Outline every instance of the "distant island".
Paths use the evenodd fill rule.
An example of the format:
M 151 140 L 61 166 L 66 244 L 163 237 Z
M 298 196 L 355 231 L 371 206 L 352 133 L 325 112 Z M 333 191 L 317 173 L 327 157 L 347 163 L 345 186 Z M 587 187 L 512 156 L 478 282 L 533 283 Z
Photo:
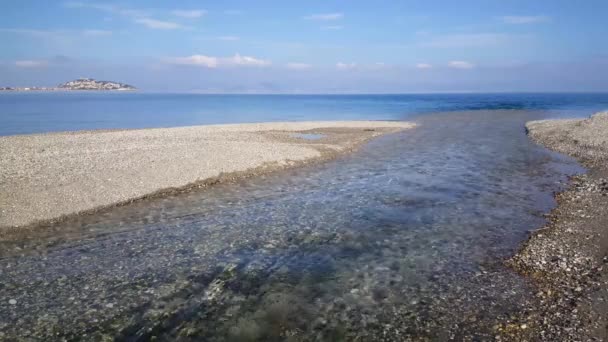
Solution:
M 60 84 L 55 87 L 0 87 L 0 91 L 66 91 L 79 90 L 102 91 L 129 91 L 138 89 L 133 86 L 119 82 L 109 81 L 100 81 L 90 78 L 81 78 Z

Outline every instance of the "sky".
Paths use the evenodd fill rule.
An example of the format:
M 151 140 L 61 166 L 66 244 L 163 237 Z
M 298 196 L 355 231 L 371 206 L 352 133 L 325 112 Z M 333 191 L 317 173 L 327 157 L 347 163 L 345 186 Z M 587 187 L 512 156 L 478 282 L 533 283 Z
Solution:
M 0 86 L 52 86 L 75 78 L 84 77 L 128 83 L 149 92 L 240 93 L 407 93 L 460 92 L 608 92 L 608 0 L 474 0 L 330 1 L 318 0 L 296 1 L 217 1 L 185 0 L 181 1 L 139 0 L 109 1 L 0 0 Z

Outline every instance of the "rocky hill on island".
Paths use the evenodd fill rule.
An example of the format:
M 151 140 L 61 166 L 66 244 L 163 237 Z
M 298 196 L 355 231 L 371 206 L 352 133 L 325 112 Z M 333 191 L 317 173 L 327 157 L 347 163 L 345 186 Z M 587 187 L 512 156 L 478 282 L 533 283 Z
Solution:
M 135 90 L 136 88 L 130 85 L 118 82 L 108 81 L 98 81 L 94 79 L 90 78 L 81 78 L 61 84 L 57 86 L 58 89 L 69 90 Z
M 76 90 L 99 91 L 127 91 L 138 90 L 133 86 L 119 82 L 109 81 L 100 81 L 90 78 L 81 78 L 60 84 L 55 87 L 42 87 L 38 86 L 24 87 L 0 87 L 0 91 L 67 91 Z

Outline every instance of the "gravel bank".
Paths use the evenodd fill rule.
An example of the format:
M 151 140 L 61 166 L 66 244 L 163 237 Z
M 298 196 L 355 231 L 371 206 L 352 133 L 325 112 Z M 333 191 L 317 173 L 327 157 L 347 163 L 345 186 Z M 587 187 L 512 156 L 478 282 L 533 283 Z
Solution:
M 516 256 L 508 262 L 517 270 L 533 278 L 538 285 L 537 306 L 508 322 L 501 329 L 505 336 L 516 340 L 577 341 L 608 340 L 608 164 L 608 112 L 597 114 L 586 120 L 552 120 L 531 122 L 527 124 L 529 135 L 535 141 L 553 150 L 576 157 L 587 169 L 589 173 L 573 178 L 569 189 L 557 195 L 558 206 L 548 216 L 548 224 L 533 235 Z
M 105 131 L 88 131 L 0 137 L 0 231 L 10 228 L 30 226 L 97 209 L 126 203 L 149 196 L 201 186 L 236 177 L 242 177 L 329 158 L 346 151 L 375 136 L 413 127 L 411 123 L 401 122 L 358 121 L 354 122 L 303 122 L 199 126 L 156 129 Z M 314 140 L 293 136 L 294 132 L 323 134 L 322 138 Z

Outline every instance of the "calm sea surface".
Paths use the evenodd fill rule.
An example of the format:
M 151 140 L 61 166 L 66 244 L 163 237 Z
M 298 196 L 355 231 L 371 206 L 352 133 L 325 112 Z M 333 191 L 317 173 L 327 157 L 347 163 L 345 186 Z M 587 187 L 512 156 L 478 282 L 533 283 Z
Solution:
M 220 95 L 174 94 L 74 92 L 70 93 L 0 93 L 0 135 L 7 135 L 90 129 L 141 128 L 227 123 L 312 120 L 403 120 L 415 114 L 432 112 L 483 109 L 508 109 L 551 110 L 560 115 L 572 116 L 587 115 L 592 111 L 608 109 L 608 94 L 478 94 L 372 95 Z
M 536 305 L 535 286 L 506 267 L 502 261 L 515 253 L 528 234 L 545 222 L 543 215 L 555 205 L 552 194 L 566 184 L 567 176 L 583 171 L 575 161 L 531 143 L 523 128 L 526 121 L 559 116 L 581 116 L 606 107 L 608 95 L 437 95 L 361 96 L 223 96 L 219 95 L 83 94 L 12 94 L 0 96 L 2 112 L 3 134 L 86 128 L 140 127 L 223 122 L 316 119 L 410 119 L 419 123 L 416 129 L 377 138 L 353 154 L 328 162 L 183 194 L 139 202 L 66 221 L 20 241 L 0 243 L 0 330 L 9 340 L 108 339 L 131 341 L 308 341 L 493 340 L 496 326 Z M 23 115 L 5 113 L 11 108 Z

